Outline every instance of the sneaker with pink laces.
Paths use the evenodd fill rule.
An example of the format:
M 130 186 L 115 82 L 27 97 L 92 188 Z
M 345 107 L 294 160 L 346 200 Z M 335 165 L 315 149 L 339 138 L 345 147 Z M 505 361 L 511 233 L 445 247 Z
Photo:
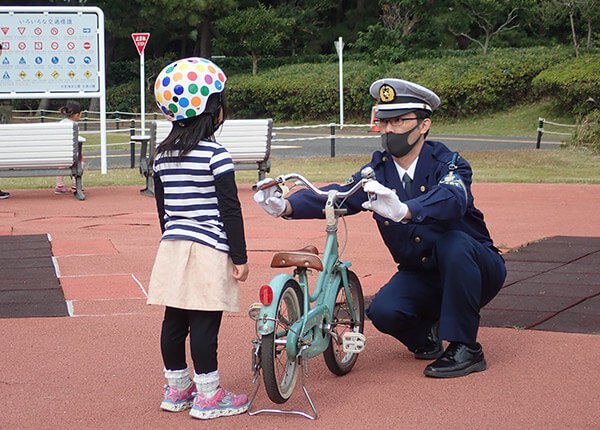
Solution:
M 59 187 L 55 187 L 54 193 L 58 195 L 66 194 L 70 194 L 71 192 L 65 185 Z
M 172 412 L 179 412 L 191 408 L 194 401 L 195 391 L 195 384 L 191 383 L 187 389 L 181 391 L 174 387 L 165 385 L 165 395 L 160 407 L 164 410 Z
M 201 419 L 210 419 L 225 416 L 229 416 L 243 413 L 247 411 L 248 407 L 248 397 L 242 394 L 236 395 L 223 389 L 220 385 L 217 392 L 212 398 L 206 398 L 202 393 L 198 393 L 195 399 L 194 404 L 190 412 L 191 417 Z

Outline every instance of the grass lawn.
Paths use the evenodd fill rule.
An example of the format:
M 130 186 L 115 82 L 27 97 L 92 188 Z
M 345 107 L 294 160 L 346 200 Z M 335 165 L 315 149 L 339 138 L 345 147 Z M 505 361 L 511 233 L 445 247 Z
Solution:
M 474 171 L 474 182 L 494 182 L 589 183 L 596 184 L 600 183 L 600 155 L 584 148 L 568 147 L 560 147 L 552 150 L 515 150 L 462 152 L 461 155 L 469 161 Z M 434 121 L 433 130 L 436 134 L 451 134 L 524 137 L 535 136 L 539 117 L 544 117 L 554 122 L 566 124 L 574 124 L 576 119 L 559 115 L 547 101 L 539 103 L 514 107 L 509 111 L 486 115 L 474 118 L 445 121 Z M 279 159 L 272 155 L 272 168 L 270 176 L 293 172 L 299 173 L 316 182 L 342 182 L 370 160 L 370 156 L 341 157 L 331 158 Z M 139 174 L 138 169 L 112 169 L 104 176 L 98 171 L 84 171 L 84 182 L 86 186 L 144 185 L 144 178 Z M 0 189 L 53 188 L 54 178 L 45 177 L 33 178 L 0 178 Z M 254 183 L 257 179 L 257 173 L 253 171 L 239 171 L 236 176 L 239 183 Z M 108 142 L 126 142 L 129 136 L 111 134 Z M 87 141 L 85 146 L 97 144 L 98 135 L 86 133 Z M 129 145 L 122 145 L 126 150 Z

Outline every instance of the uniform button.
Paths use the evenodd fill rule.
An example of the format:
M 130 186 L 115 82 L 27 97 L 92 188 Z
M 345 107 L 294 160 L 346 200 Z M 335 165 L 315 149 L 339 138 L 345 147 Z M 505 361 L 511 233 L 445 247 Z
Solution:
M 429 260 L 427 257 L 422 257 L 421 262 L 422 260 L 422 263 L 426 264 Z
M 394 187 L 392 190 L 395 194 L 397 191 Z
M 390 224 L 391 223 L 387 220 L 385 220 L 384 223 L 385 226 L 389 226 Z
M 383 156 L 385 157 L 382 157 L 382 161 L 385 162 L 387 161 L 387 157 Z
M 422 193 L 426 192 L 426 188 L 425 186 L 421 186 L 420 189 L 420 190 Z
M 417 237 L 414 238 L 414 242 L 416 243 L 420 243 L 421 242 L 421 238 L 417 236 Z

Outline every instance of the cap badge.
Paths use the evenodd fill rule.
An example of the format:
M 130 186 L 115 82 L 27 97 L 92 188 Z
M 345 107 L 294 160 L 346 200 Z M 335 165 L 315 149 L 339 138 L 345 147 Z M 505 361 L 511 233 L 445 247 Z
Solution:
M 396 96 L 394 88 L 389 85 L 385 84 L 383 85 L 382 85 L 379 92 L 381 102 L 390 102 L 394 100 Z

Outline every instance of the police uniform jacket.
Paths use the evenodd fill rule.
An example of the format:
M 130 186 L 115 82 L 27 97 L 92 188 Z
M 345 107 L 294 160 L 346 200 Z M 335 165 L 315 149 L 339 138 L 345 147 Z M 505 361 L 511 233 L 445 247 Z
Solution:
M 373 168 L 377 181 L 396 192 L 400 200 L 408 206 L 413 218 L 407 222 L 396 223 L 373 212 L 373 217 L 376 221 L 381 235 L 393 258 L 400 268 L 404 267 L 425 270 L 436 270 L 437 266 L 434 248 L 437 239 L 446 232 L 453 230 L 462 231 L 487 246 L 494 247 L 485 223 L 483 215 L 474 205 L 471 192 L 472 170 L 468 162 L 453 152 L 442 143 L 434 141 L 425 141 L 419 156 L 411 188 L 411 196 L 408 196 L 404 189 L 393 159 L 387 152 L 376 151 L 368 165 Z M 308 190 L 301 190 L 288 197 L 294 211 L 289 218 L 298 219 L 324 218 L 323 210 L 326 199 L 317 196 Z M 345 201 L 343 205 L 350 215 L 364 210 L 361 205 L 368 197 L 364 191 L 360 190 Z M 359 170 L 343 185 L 329 185 L 322 189 L 338 188 L 345 191 L 362 178 Z

